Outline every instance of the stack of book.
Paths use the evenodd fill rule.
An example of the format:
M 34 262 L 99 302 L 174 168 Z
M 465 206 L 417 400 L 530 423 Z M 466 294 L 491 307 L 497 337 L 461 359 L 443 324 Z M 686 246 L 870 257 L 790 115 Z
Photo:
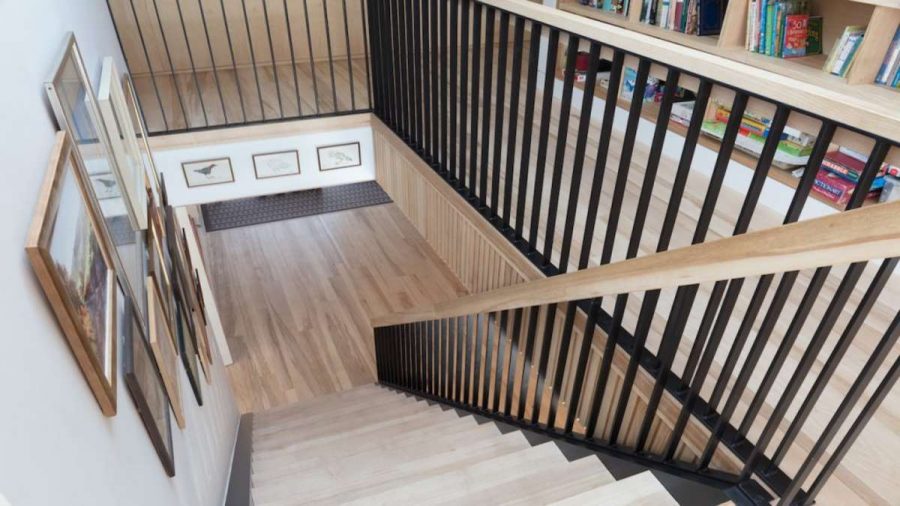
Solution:
M 602 10 L 619 14 L 626 14 L 628 10 L 628 6 L 629 0 L 579 0 L 579 4 L 588 6 Z
M 896 88 L 900 88 L 900 28 L 899 26 L 886 53 L 878 73 L 876 76 L 875 83 L 890 86 Z
M 643 5 L 641 21 L 647 23 L 656 25 L 666 29 L 696 35 L 715 35 L 720 33 L 725 11 L 727 6 L 727 0 L 643 0 Z
M 808 161 L 815 139 L 810 135 L 787 125 L 781 136 L 773 162 L 776 167 L 787 169 L 805 165 Z M 756 156 L 760 155 L 770 132 L 771 119 L 755 113 L 748 111 L 743 116 L 735 144 L 736 148 Z M 702 128 L 703 133 L 719 140 L 723 138 L 727 123 L 731 113 L 730 109 L 724 105 L 717 103 L 714 118 L 704 121 Z
M 813 190 L 821 196 L 842 206 L 847 204 L 855 191 L 861 175 L 866 165 L 865 156 L 848 149 L 842 147 L 837 150 L 827 153 L 817 174 Z M 877 198 L 885 183 L 884 171 L 886 166 L 884 166 L 868 190 L 867 198 Z
M 836 41 L 833 49 L 822 69 L 834 75 L 845 76 L 849 70 L 862 43 L 863 37 L 865 33 L 865 27 L 857 26 L 847 26 L 841 37 Z
M 750 0 L 748 6 L 747 28 L 745 45 L 747 50 L 757 53 L 782 58 L 790 58 L 821 54 L 823 22 L 822 17 L 810 16 L 807 0 L 787 0 L 783 1 L 765 0 Z

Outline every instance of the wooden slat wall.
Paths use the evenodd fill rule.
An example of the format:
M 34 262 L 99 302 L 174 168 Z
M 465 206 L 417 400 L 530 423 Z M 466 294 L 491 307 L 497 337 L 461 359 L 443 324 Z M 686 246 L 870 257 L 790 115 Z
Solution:
M 255 61 L 257 65 L 272 65 L 272 53 L 276 64 L 290 64 L 292 41 L 295 61 L 306 62 L 310 60 L 308 39 L 312 41 L 312 60 L 323 61 L 328 59 L 325 14 L 327 9 L 332 58 L 347 59 L 348 47 L 344 23 L 344 6 L 349 34 L 349 51 L 352 58 L 365 57 L 364 0 L 310 0 L 286 2 L 279 0 L 109 0 L 108 5 L 116 25 L 130 72 L 134 77 L 150 73 L 165 74 L 191 71 L 191 56 L 195 70 L 211 70 L 214 62 L 217 68 L 248 67 Z M 308 11 L 310 33 L 307 34 L 305 5 Z M 267 18 L 271 36 L 271 47 L 266 25 Z M 233 50 L 233 58 L 228 39 L 229 31 Z M 145 54 L 141 41 L 142 36 L 147 50 Z
M 373 117 L 372 121 L 376 161 L 376 179 L 433 248 L 472 293 L 480 292 L 542 278 L 543 274 L 457 194 L 422 160 L 381 122 Z M 652 387 L 651 377 L 641 368 L 631 395 L 622 433 L 623 444 L 632 444 L 636 439 Z M 658 451 L 664 447 L 678 415 L 680 404 L 666 392 L 662 398 L 652 433 L 650 448 Z M 615 406 L 619 386 L 629 357 L 618 348 L 613 363 L 610 386 L 607 390 L 597 434 L 601 439 L 608 434 L 612 413 L 608 406 Z M 693 462 L 702 451 L 710 432 L 693 418 L 685 431 L 684 441 L 675 457 L 684 462 Z M 594 335 L 583 398 L 590 400 L 607 336 L 598 330 Z M 559 352 L 558 345 L 566 307 L 561 304 L 553 316 L 555 322 L 548 377 L 552 377 Z M 712 461 L 712 468 L 735 472 L 740 469 L 738 460 L 729 453 L 719 450 Z M 585 315 L 579 310 L 575 322 L 568 364 L 574 364 L 574 355 L 583 337 Z M 572 379 L 570 373 L 562 385 L 563 399 L 568 403 L 571 397 Z M 536 381 L 532 373 L 528 391 L 528 399 L 533 398 Z M 559 409 L 556 425 L 561 427 L 566 407 Z M 520 352 L 516 369 L 520 371 L 525 358 Z M 538 418 L 546 423 L 547 412 L 544 408 Z M 575 431 L 583 433 L 585 428 L 576 422 Z M 539 349 L 540 334 L 534 348 Z M 501 382 L 505 389 L 507 377 Z M 541 318 L 547 318 L 542 310 Z M 579 413 L 582 419 L 587 413 Z

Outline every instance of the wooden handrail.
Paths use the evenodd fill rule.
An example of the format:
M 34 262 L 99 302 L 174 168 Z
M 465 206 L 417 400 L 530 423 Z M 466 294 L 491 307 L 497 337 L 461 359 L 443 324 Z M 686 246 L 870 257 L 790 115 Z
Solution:
M 793 271 L 889 257 L 900 256 L 900 202 L 893 202 L 727 238 L 507 287 L 401 312 L 379 316 L 372 319 L 372 327 L 377 327 L 571 301 L 709 282 Z
M 759 96 L 786 104 L 824 118 L 829 118 L 866 132 L 875 132 L 884 137 L 900 143 L 900 108 L 880 107 L 863 92 L 854 95 L 840 92 L 814 82 L 807 82 L 685 46 L 525 0 L 477 0 L 483 3 L 583 37 L 614 46 L 627 52 L 669 65 L 739 89 L 745 89 Z

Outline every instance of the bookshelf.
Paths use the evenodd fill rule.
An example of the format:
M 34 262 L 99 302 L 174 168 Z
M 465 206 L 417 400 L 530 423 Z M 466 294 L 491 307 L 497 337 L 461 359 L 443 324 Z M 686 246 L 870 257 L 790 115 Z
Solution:
M 835 135 L 832 150 L 842 145 L 861 151 L 870 150 L 870 145 L 856 134 L 840 130 Z M 792 175 L 792 170 L 780 168 L 773 165 L 768 172 L 768 177 L 791 188 L 796 188 L 800 180 Z M 734 149 L 730 159 L 754 171 L 758 161 L 758 156 L 740 149 Z M 793 114 L 787 124 L 802 130 L 817 131 L 818 127 L 817 121 L 805 116 Z M 655 123 L 659 115 L 659 104 L 655 102 L 644 102 L 641 109 L 641 117 Z M 705 119 L 711 119 L 715 114 L 715 101 L 719 100 L 730 104 L 731 97 L 714 91 L 704 115 Z M 719 140 L 704 133 L 700 134 L 698 144 L 715 152 L 719 151 L 721 144 Z M 561 42 L 557 59 L 556 78 L 564 81 L 564 71 L 566 44 Z M 700 81 L 683 75 L 678 85 L 695 93 Z M 682 137 L 686 136 L 688 128 L 670 118 L 668 130 Z M 628 111 L 632 101 L 622 96 L 621 88 L 617 94 L 617 106 Z M 810 197 L 841 211 L 842 207 L 812 191 Z M 598 82 L 594 92 L 596 98 L 605 99 L 608 88 Z M 662 67 L 652 65 L 650 76 L 661 79 L 665 77 Z M 638 59 L 626 56 L 625 67 L 636 68 Z M 900 163 L 900 152 L 893 150 L 888 160 L 893 163 Z M 612 59 L 612 51 L 605 48 L 601 54 L 601 59 Z M 747 110 L 752 110 L 761 103 L 752 99 Z M 584 83 L 574 81 L 574 88 L 584 91 Z M 586 41 L 581 41 L 579 50 L 587 51 L 588 47 Z M 876 200 L 868 199 L 863 206 L 875 204 Z
M 748 0 L 730 0 L 719 36 L 701 36 L 685 34 L 640 22 L 640 0 L 631 0 L 632 13 L 617 14 L 582 5 L 576 0 L 559 0 L 557 9 L 706 52 L 807 83 L 847 97 L 855 101 L 864 100 L 872 112 L 887 107 L 900 111 L 900 91 L 873 83 L 894 33 L 900 25 L 900 0 L 812 0 L 812 14 L 823 16 L 823 54 L 799 58 L 785 59 L 753 53 L 745 49 Z M 847 25 L 867 26 L 865 37 L 853 65 L 845 77 L 837 76 L 821 70 L 831 49 Z M 835 137 L 834 149 L 840 144 L 864 152 L 871 148 L 867 142 L 851 132 L 839 130 Z M 795 113 L 790 116 L 789 125 L 812 134 L 818 131 L 819 120 Z M 768 177 L 795 189 L 800 181 L 788 170 L 772 166 Z M 750 153 L 735 149 L 732 160 L 753 169 L 759 159 Z M 642 109 L 642 118 L 657 122 L 658 104 L 646 101 Z M 559 79 L 564 78 L 565 42 L 561 41 L 556 72 Z M 699 144 L 717 152 L 721 144 L 715 138 L 701 134 Z M 668 130 L 683 136 L 687 128 L 671 120 Z M 900 149 L 893 149 L 888 156 L 888 162 L 900 165 Z M 812 192 L 810 196 L 836 209 L 836 204 Z M 627 109 L 631 103 L 619 93 L 617 101 L 620 107 Z M 650 76 L 664 78 L 663 71 L 655 65 Z M 598 84 L 596 93 L 599 98 L 605 98 L 607 90 Z M 712 99 L 705 116 L 713 116 L 715 104 Z M 696 82 L 686 85 L 682 81 L 681 86 L 696 92 Z M 611 54 L 605 49 L 600 58 L 611 59 Z M 636 58 L 630 63 L 626 59 L 626 65 L 636 69 Z M 583 41 L 580 50 L 587 51 L 587 44 Z M 583 90 L 583 84 L 576 82 L 575 86 Z M 875 202 L 867 200 L 865 206 Z

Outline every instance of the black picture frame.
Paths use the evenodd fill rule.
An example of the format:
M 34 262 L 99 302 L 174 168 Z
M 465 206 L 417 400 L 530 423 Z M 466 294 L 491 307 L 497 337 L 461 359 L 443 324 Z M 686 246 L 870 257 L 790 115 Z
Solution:
M 173 429 L 171 421 L 170 401 L 166 393 L 161 376 L 151 350 L 140 323 L 136 318 L 131 300 L 126 299 L 124 315 L 122 319 L 123 337 L 123 369 L 126 386 L 164 469 L 169 478 L 175 476 Z

